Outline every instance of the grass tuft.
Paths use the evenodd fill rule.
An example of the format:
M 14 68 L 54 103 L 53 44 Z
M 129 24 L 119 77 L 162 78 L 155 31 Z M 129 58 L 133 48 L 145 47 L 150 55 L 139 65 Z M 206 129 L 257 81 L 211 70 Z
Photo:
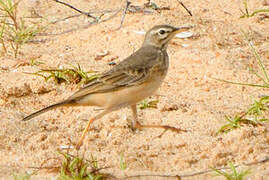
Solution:
M 74 180 L 72 179 L 79 180 L 102 180 L 109 176 L 98 172 L 101 169 L 98 169 L 98 161 L 92 156 L 91 155 L 92 160 L 91 161 L 87 161 L 84 157 L 79 157 L 68 154 L 69 153 L 57 152 L 60 154 L 64 157 L 61 168 L 60 173 L 58 177 L 58 180 Z M 91 171 L 89 170 L 90 168 L 91 170 Z
M 245 12 L 241 10 L 240 10 L 243 15 L 239 17 L 242 18 L 249 18 L 254 16 L 260 13 L 269 13 L 269 9 L 260 9 L 256 10 L 251 13 L 249 11 L 248 4 L 248 0 L 245 0 L 243 1 Z
M 215 175 L 220 176 L 226 177 L 224 178 L 227 180 L 244 180 L 244 179 L 250 172 L 250 170 L 246 170 L 239 172 L 236 170 L 236 168 L 233 163 L 228 163 L 230 168 L 230 172 L 226 172 L 226 171 L 215 169 L 217 168 L 212 168 L 212 170 L 214 170 L 217 174 Z
M 18 17 L 17 15 L 18 7 L 20 0 L 0 0 L 0 12 L 3 16 L 0 16 L 0 42 L 2 46 L 3 53 L 7 53 L 7 42 L 9 42 L 9 44 L 12 50 L 15 57 L 17 57 L 19 50 L 21 46 L 33 39 L 43 28 L 41 28 L 37 25 L 29 22 L 26 23 L 23 17 Z
M 69 83 L 82 84 L 86 84 L 95 79 L 98 78 L 98 75 L 92 73 L 96 73 L 96 71 L 90 71 L 86 72 L 82 69 L 80 65 L 79 64 L 76 66 L 72 66 L 72 68 L 60 69 L 43 69 L 35 73 L 26 73 L 29 74 L 43 77 L 45 81 L 47 81 L 52 78 L 59 84 L 63 82 Z M 88 74 L 94 74 L 89 76 Z
M 139 105 L 139 107 L 142 111 L 142 109 L 153 108 L 157 108 L 157 105 L 159 101 L 157 100 L 143 100 Z
M 250 107 L 247 112 L 247 115 L 252 116 L 251 119 L 252 120 L 257 123 L 264 122 L 269 120 L 267 117 L 266 119 L 266 113 L 268 113 L 269 109 L 269 96 L 265 96 L 261 98 L 259 99 L 261 100 L 257 101 L 255 100 L 253 104 Z
M 242 114 L 240 115 L 235 115 L 234 117 L 226 116 L 225 117 L 228 122 L 228 123 L 224 125 L 218 130 L 217 134 L 222 133 L 227 133 L 234 129 L 240 128 L 241 126 L 241 124 L 251 124 L 255 126 L 269 120 L 269 118 L 267 118 L 269 109 L 269 96 L 264 96 L 257 101 L 255 100 L 253 104 L 250 105 L 249 109 Z

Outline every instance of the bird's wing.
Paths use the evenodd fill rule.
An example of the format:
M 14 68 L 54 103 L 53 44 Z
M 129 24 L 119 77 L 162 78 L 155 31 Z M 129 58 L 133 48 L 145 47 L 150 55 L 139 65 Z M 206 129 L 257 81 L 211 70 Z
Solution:
M 148 77 L 153 66 L 158 62 L 158 58 L 162 58 L 161 52 L 155 48 L 141 48 L 133 54 L 124 60 L 109 71 L 102 74 L 96 79 L 92 81 L 87 84 L 77 92 L 70 96 L 68 100 L 73 100 L 78 99 L 84 96 L 95 93 L 102 93 L 116 90 L 122 88 L 122 87 L 138 85 L 146 81 Z

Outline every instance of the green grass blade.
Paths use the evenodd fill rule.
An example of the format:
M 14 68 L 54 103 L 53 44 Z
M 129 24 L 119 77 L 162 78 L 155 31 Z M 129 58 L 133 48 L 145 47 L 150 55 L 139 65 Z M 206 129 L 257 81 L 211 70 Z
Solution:
M 250 69 L 251 74 L 252 73 L 259 78 L 265 83 L 263 84 L 268 84 L 268 82 L 266 82 L 266 80 L 260 75 L 255 71 L 252 69 Z
M 258 84 L 242 83 L 230 81 L 216 78 L 211 78 L 216 80 L 219 81 L 226 82 L 227 83 L 239 85 L 248 86 L 256 87 L 269 88 L 269 84 L 260 85 Z
M 253 12 L 253 13 L 248 16 L 250 17 L 257 15 L 255 14 L 262 13 L 269 13 L 269 9 L 260 9 Z
M 239 176 L 238 175 L 235 167 L 233 164 L 234 163 L 229 163 L 230 169 L 232 170 L 234 178 L 235 177 Z
M 255 59 L 256 59 L 263 73 L 265 78 L 266 78 L 267 83 L 265 84 L 269 84 L 269 78 L 263 63 L 262 63 L 260 55 L 259 55 L 253 45 L 252 41 L 249 41 L 248 39 L 248 35 L 242 30 L 241 30 L 245 38 L 248 43 L 249 46 L 251 50 L 254 54 L 255 55 Z
M 261 68 L 264 75 L 267 81 L 268 84 L 269 82 L 269 78 L 263 63 L 262 63 L 260 55 L 258 54 L 256 50 L 253 46 L 251 42 L 248 43 L 250 47 L 251 48 L 253 53 L 254 53 L 255 57 L 259 64 L 260 68 Z

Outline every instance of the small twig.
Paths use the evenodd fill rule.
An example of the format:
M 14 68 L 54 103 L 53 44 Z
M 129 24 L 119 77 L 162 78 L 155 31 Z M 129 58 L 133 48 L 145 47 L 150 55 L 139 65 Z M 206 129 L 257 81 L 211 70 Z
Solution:
M 104 14 L 117 12 L 122 9 L 120 8 L 121 9 L 107 10 L 92 10 L 86 13 L 89 14 Z M 83 14 L 77 14 L 75 15 L 67 16 L 67 17 L 60 19 L 50 22 L 50 24 L 55 24 L 59 22 L 64 21 L 68 19 L 69 19 L 81 16 Z
M 53 0 L 56 2 L 64 5 L 76 11 L 89 17 L 94 19 L 94 20 L 98 19 L 90 14 L 91 13 L 84 12 L 80 10 L 69 4 L 58 0 Z
M 179 0 L 177 0 L 178 2 L 179 3 L 180 3 L 183 8 L 188 12 L 190 16 L 193 16 L 190 10 Z
M 126 14 L 127 11 L 129 6 L 131 3 L 130 1 L 126 0 L 126 7 L 124 9 L 122 16 L 120 25 L 118 29 L 119 30 L 121 28 L 125 18 Z
M 75 15 L 67 16 L 67 17 L 60 19 L 50 22 L 50 24 L 55 24 L 59 22 L 64 21 L 68 19 L 69 19 L 83 15 L 81 14 L 77 14 Z
M 95 21 L 91 22 L 88 24 L 77 28 L 73 28 L 62 32 L 56 33 L 45 34 L 43 33 L 44 34 L 39 34 L 39 36 L 55 36 L 64 34 L 68 33 L 81 29 L 86 29 L 91 26 L 93 25 L 102 23 L 107 21 L 115 17 L 122 9 L 118 9 L 116 12 L 107 18 L 100 21 L 99 22 Z

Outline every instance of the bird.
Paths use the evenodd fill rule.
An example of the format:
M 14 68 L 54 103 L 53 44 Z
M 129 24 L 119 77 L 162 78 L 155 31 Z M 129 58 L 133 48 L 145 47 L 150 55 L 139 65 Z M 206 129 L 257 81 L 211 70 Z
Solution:
M 133 117 L 131 121 L 131 129 L 152 128 L 161 128 L 175 130 L 179 129 L 170 126 L 150 125 L 141 125 L 138 120 L 136 104 L 146 98 L 152 95 L 161 85 L 167 73 L 169 65 L 169 57 L 167 51 L 167 47 L 169 42 L 177 33 L 189 30 L 192 26 L 186 26 L 176 27 L 169 25 L 156 25 L 146 32 L 141 48 L 132 54 L 109 70 L 98 75 L 97 78 L 92 80 L 68 98 L 62 101 L 44 108 L 29 115 L 22 119 L 22 121 L 27 121 L 41 114 L 60 106 L 93 106 L 102 107 L 103 111 L 91 118 L 89 120 L 75 148 L 79 150 L 83 143 L 83 141 L 92 123 L 96 120 L 113 111 L 118 110 L 124 107 L 130 107 L 132 111 Z

